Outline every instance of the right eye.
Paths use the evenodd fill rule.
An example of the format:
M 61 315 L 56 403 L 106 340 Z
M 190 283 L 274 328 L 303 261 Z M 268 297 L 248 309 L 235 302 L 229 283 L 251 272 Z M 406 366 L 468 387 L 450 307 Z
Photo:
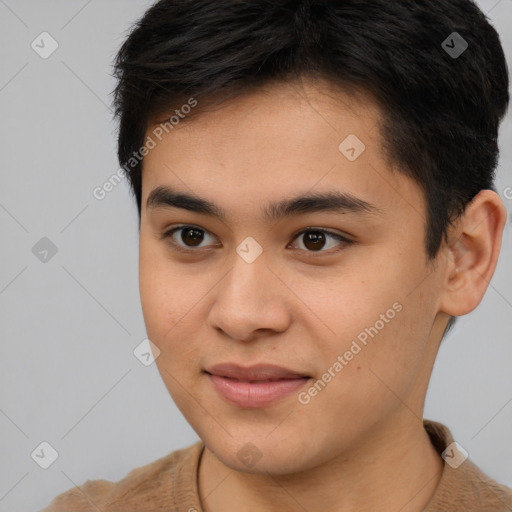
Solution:
M 161 239 L 166 239 L 174 249 L 180 252 L 192 253 L 193 252 L 199 252 L 193 247 L 199 247 L 202 242 L 207 231 L 196 226 L 190 225 L 182 225 L 169 228 L 161 235 Z M 178 232 L 182 232 L 179 236 L 175 236 Z M 218 243 L 213 245 L 219 245 Z

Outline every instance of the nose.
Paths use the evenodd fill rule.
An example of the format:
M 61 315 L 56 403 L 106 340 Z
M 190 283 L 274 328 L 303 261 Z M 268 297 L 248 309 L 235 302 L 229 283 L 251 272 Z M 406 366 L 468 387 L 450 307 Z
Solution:
M 291 320 L 291 309 L 293 305 L 293 294 L 278 276 L 276 271 L 271 268 L 265 258 L 261 256 L 250 264 L 237 254 L 232 268 L 224 277 L 214 289 L 215 297 L 208 316 L 208 321 L 211 327 L 221 331 L 230 338 L 243 341 L 249 341 L 266 334 L 283 332 L 289 327 Z

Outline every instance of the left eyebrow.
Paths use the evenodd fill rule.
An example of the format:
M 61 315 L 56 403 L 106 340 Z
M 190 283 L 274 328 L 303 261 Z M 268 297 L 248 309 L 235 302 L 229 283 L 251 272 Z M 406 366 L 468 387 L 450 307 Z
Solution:
M 268 221 L 275 221 L 297 215 L 319 212 L 330 212 L 344 214 L 348 213 L 369 215 L 382 214 L 381 210 L 374 205 L 351 194 L 334 191 L 319 193 L 308 193 L 268 204 L 262 210 L 262 217 Z M 157 186 L 149 195 L 145 207 L 149 209 L 162 208 L 179 208 L 205 215 L 215 217 L 224 222 L 228 216 L 226 211 L 219 206 L 207 199 L 191 195 L 187 193 L 174 190 L 167 186 Z

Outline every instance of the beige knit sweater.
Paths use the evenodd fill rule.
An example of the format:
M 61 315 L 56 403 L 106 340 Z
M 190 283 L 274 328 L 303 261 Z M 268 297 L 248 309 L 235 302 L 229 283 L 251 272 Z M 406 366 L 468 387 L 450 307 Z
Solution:
M 133 469 L 122 479 L 117 482 L 102 480 L 88 480 L 83 485 L 71 489 L 58 496 L 42 512 L 203 512 L 198 494 L 197 479 L 198 464 L 204 445 L 201 440 L 189 447 L 175 451 L 144 466 Z M 441 479 L 432 498 L 424 512 L 512 512 L 512 490 L 492 480 L 476 467 L 470 460 L 466 459 L 462 464 L 455 469 L 445 462 Z M 444 425 L 424 419 L 424 426 L 440 455 L 453 440 L 451 433 Z

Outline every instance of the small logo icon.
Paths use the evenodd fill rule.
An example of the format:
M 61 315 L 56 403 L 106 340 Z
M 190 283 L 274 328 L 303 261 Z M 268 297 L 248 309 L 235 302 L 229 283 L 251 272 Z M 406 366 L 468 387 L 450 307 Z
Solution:
M 441 46 L 453 59 L 457 59 L 468 47 L 467 41 L 457 32 L 453 32 L 442 42 Z
M 32 41 L 31 46 L 32 48 L 41 58 L 46 59 L 50 57 L 57 49 L 59 45 L 57 41 L 47 32 L 43 31 Z
M 341 153 L 350 161 L 354 161 L 365 151 L 366 147 L 364 143 L 354 134 L 350 134 L 339 144 L 338 148 Z
M 248 442 L 237 452 L 237 458 L 245 465 L 249 468 L 253 468 L 257 463 L 261 459 L 262 455 L 261 451 L 252 443 Z
M 454 469 L 458 468 L 468 457 L 468 453 L 460 444 L 456 442 L 452 442 L 441 454 L 442 458 Z
M 58 453 L 49 442 L 43 441 L 35 448 L 31 454 L 31 458 L 43 469 L 47 469 L 56 461 L 58 457 Z
M 158 347 L 152 342 L 147 338 L 146 338 L 135 348 L 133 352 L 136 358 L 145 366 L 150 366 L 160 355 L 160 351 Z
M 242 259 L 248 263 L 251 263 L 255 261 L 263 251 L 263 249 L 260 245 L 255 239 L 251 237 L 247 237 L 238 245 L 236 251 Z
M 57 253 L 58 249 L 56 245 L 47 237 L 42 237 L 32 248 L 32 253 L 43 263 L 47 263 Z

